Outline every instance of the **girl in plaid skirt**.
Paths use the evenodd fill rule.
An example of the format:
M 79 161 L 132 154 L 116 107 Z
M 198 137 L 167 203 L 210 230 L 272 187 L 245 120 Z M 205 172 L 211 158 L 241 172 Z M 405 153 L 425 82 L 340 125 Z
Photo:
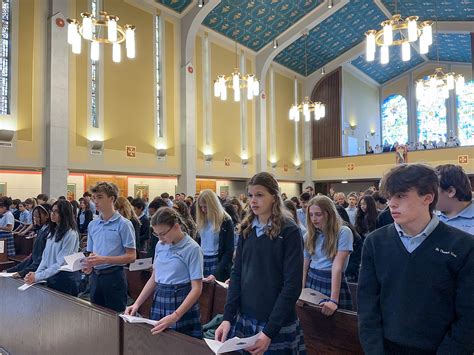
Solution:
M 330 317 L 338 308 L 352 310 L 352 303 L 351 294 L 344 273 L 349 261 L 349 256 L 353 249 L 353 235 L 351 229 L 343 225 L 335 206 L 334 202 L 325 196 L 316 196 L 308 203 L 307 224 L 307 233 L 305 237 L 305 242 L 303 276 L 303 287 L 314 289 L 329 297 L 321 302 L 323 314 Z
M 302 330 L 294 308 L 301 292 L 303 259 L 303 243 L 300 230 L 283 204 L 280 196 L 278 182 L 270 173 L 259 173 L 250 180 L 248 187 L 248 193 L 250 201 L 250 209 L 241 226 L 239 239 L 224 313 L 224 320 L 216 331 L 215 340 L 222 341 L 237 336 L 241 338 L 258 334 L 258 339 L 255 344 L 245 350 L 253 354 L 286 355 L 306 354 Z
M 157 325 L 151 329 L 152 334 L 157 334 L 169 328 L 193 337 L 202 338 L 202 332 L 198 300 L 202 291 L 203 263 L 203 257 L 201 248 L 189 235 L 183 232 L 184 224 L 178 212 L 169 207 L 162 207 L 150 218 L 155 237 L 159 238 L 156 248 L 152 275 L 133 305 L 126 308 L 125 314 L 134 315 L 140 307 L 150 296 L 154 295 L 150 319 L 158 321 Z

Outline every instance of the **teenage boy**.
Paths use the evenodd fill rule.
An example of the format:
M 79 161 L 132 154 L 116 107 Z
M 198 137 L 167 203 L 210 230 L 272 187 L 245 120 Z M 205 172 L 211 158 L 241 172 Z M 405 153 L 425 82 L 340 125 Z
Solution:
M 309 192 L 303 192 L 300 196 L 300 202 L 301 208 L 297 210 L 297 215 L 300 223 L 307 229 L 306 213 L 308 205 L 309 202 L 312 196 Z
M 89 203 L 89 208 L 91 211 L 94 216 L 97 212 L 96 205 L 92 200 L 92 194 L 88 191 L 87 191 L 83 193 L 83 197 L 85 201 Z
M 121 216 L 114 208 L 114 204 L 118 196 L 118 189 L 115 184 L 106 182 L 99 182 L 91 189 L 100 216 L 89 224 L 88 228 L 87 251 L 91 253 L 84 263 L 84 273 L 91 274 L 90 281 L 90 294 L 92 303 L 121 312 L 125 310 L 127 299 L 127 285 L 124 266 L 135 261 L 136 255 L 135 233 L 132 223 L 127 219 Z
M 146 250 L 147 245 L 150 238 L 150 220 L 145 212 L 146 206 L 146 202 L 141 198 L 136 198 L 131 201 L 131 205 L 133 206 L 134 210 L 140 221 L 140 232 L 138 242 L 137 249 Z
M 346 209 L 350 222 L 353 226 L 355 225 L 357 210 L 357 204 L 358 200 L 356 194 L 352 192 L 348 196 L 348 206 Z
M 404 164 L 391 169 L 382 179 L 381 190 L 386 197 L 395 223 L 383 227 L 370 234 L 364 243 L 358 289 L 358 313 L 360 340 L 365 354 L 434 354 L 472 354 L 474 350 L 474 304 L 472 300 L 474 293 L 474 239 L 471 235 L 445 224 L 433 213 L 438 197 L 438 178 L 434 169 L 420 164 L 408 165 Z
M 436 171 L 438 175 L 440 184 L 439 189 L 439 196 L 437 206 L 439 212 L 438 216 L 440 220 L 449 225 L 462 230 L 474 236 L 474 203 L 472 200 L 472 190 L 469 178 L 460 166 L 449 164 L 437 166 Z

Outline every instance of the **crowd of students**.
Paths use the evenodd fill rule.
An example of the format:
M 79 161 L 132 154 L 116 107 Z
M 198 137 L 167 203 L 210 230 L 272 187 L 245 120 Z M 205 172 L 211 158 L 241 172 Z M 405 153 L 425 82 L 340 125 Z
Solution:
M 122 198 L 115 184 L 100 182 L 85 193 L 76 212 L 72 203 L 63 198 L 49 202 L 46 195 L 38 196 L 38 206 L 25 202 L 33 223 L 22 222 L 15 233 L 22 234 L 30 225 L 36 236 L 32 254 L 23 262 L 8 270 L 29 283 L 46 280 L 48 287 L 77 296 L 81 274 L 89 275 L 91 302 L 133 316 L 148 298 L 153 297 L 151 318 L 160 321 L 151 331 L 156 334 L 169 328 L 202 339 L 198 302 L 203 282 L 226 281 L 229 287 L 222 323 L 216 330 L 216 339 L 222 341 L 234 336 L 246 337 L 258 334 L 258 340 L 248 351 L 254 354 L 305 354 L 304 335 L 295 311 L 295 305 L 303 288 L 311 288 L 326 295 L 320 304 L 323 315 L 330 316 L 339 309 L 353 310 L 348 281 L 358 282 L 358 314 L 361 345 L 367 354 L 471 354 L 474 350 L 474 278 L 474 206 L 469 178 L 460 167 L 452 165 L 439 166 L 435 169 L 419 164 L 398 165 L 383 176 L 379 191 L 374 187 L 358 194 L 331 191 L 327 196 L 318 193 L 310 186 L 297 198 L 288 199 L 280 190 L 277 180 L 269 173 L 258 173 L 248 183 L 246 195 L 230 199 L 225 192 L 218 196 L 212 190 L 205 190 L 193 197 L 178 193 L 173 200 L 165 193 L 148 203 L 142 199 Z M 124 267 L 142 255 L 153 257 L 153 272 L 138 298 L 127 308 L 127 283 Z M 13 236 L 16 208 L 9 197 L 0 198 L 0 238 L 6 237 L 14 252 Z M 86 258 L 81 272 L 59 271 L 65 257 L 80 249 L 81 233 L 84 237 Z

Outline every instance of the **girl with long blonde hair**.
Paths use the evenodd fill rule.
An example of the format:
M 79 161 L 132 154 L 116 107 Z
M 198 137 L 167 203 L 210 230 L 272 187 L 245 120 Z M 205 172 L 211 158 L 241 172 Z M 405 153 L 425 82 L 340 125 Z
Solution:
M 234 250 L 234 226 L 231 218 L 225 211 L 220 202 L 216 194 L 211 190 L 202 190 L 197 200 L 196 219 L 198 237 L 204 256 L 204 273 L 205 281 L 213 281 L 215 280 L 224 281 L 228 279 L 232 266 L 232 258 Z
M 253 354 L 306 354 L 302 331 L 295 310 L 295 305 L 301 293 L 302 278 L 301 269 L 303 265 L 303 243 L 300 230 L 282 203 L 277 180 L 269 173 L 264 172 L 254 175 L 247 186 L 250 209 L 241 225 L 241 233 L 239 237 L 234 266 L 231 275 L 227 299 L 224 312 L 224 320 L 216 331 L 216 340 L 224 341 L 235 336 L 248 337 L 258 334 L 258 339 L 252 347 L 245 349 Z
M 332 315 L 338 308 L 352 310 L 351 294 L 344 274 L 349 261 L 349 256 L 353 249 L 353 235 L 351 230 L 343 225 L 333 201 L 325 196 L 316 196 L 308 203 L 307 224 L 307 232 L 305 240 L 303 275 L 303 283 L 304 287 L 313 289 L 322 293 L 328 297 L 322 301 L 322 313 L 327 316 Z
M 134 229 L 135 234 L 136 252 L 138 258 L 140 247 L 140 233 L 141 223 L 132 206 L 128 199 L 122 196 L 119 196 L 114 204 L 115 209 L 125 218 L 131 221 Z

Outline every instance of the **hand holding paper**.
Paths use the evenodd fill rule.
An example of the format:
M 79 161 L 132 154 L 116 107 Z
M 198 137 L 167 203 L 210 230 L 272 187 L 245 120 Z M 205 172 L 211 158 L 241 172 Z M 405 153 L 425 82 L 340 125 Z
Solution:
M 73 272 L 81 270 L 83 267 L 83 263 L 85 259 L 85 257 L 84 253 L 80 252 L 64 257 L 64 259 L 66 263 L 67 264 L 62 266 L 58 269 L 61 271 Z
M 133 264 L 132 262 L 129 266 L 129 271 L 135 271 L 146 270 L 152 267 L 153 266 L 152 259 L 153 258 L 146 258 L 142 259 L 137 259 Z
M 128 315 L 122 314 L 118 315 L 127 322 L 132 323 L 143 323 L 148 324 L 154 326 L 159 322 L 157 321 L 145 318 Z
M 254 345 L 258 339 L 259 333 L 251 337 L 241 339 L 237 337 L 230 339 L 223 343 L 215 340 L 204 339 L 209 347 L 215 354 L 219 354 L 246 349 Z
M 29 284 L 26 283 L 19 287 L 18 286 L 18 290 L 23 291 L 24 291 L 33 286 L 40 283 L 45 283 L 47 282 L 43 280 L 43 281 L 36 282 Z
M 321 300 L 328 297 L 323 294 L 317 291 L 310 288 L 304 288 L 301 293 L 299 299 L 305 302 L 313 304 L 318 305 Z

